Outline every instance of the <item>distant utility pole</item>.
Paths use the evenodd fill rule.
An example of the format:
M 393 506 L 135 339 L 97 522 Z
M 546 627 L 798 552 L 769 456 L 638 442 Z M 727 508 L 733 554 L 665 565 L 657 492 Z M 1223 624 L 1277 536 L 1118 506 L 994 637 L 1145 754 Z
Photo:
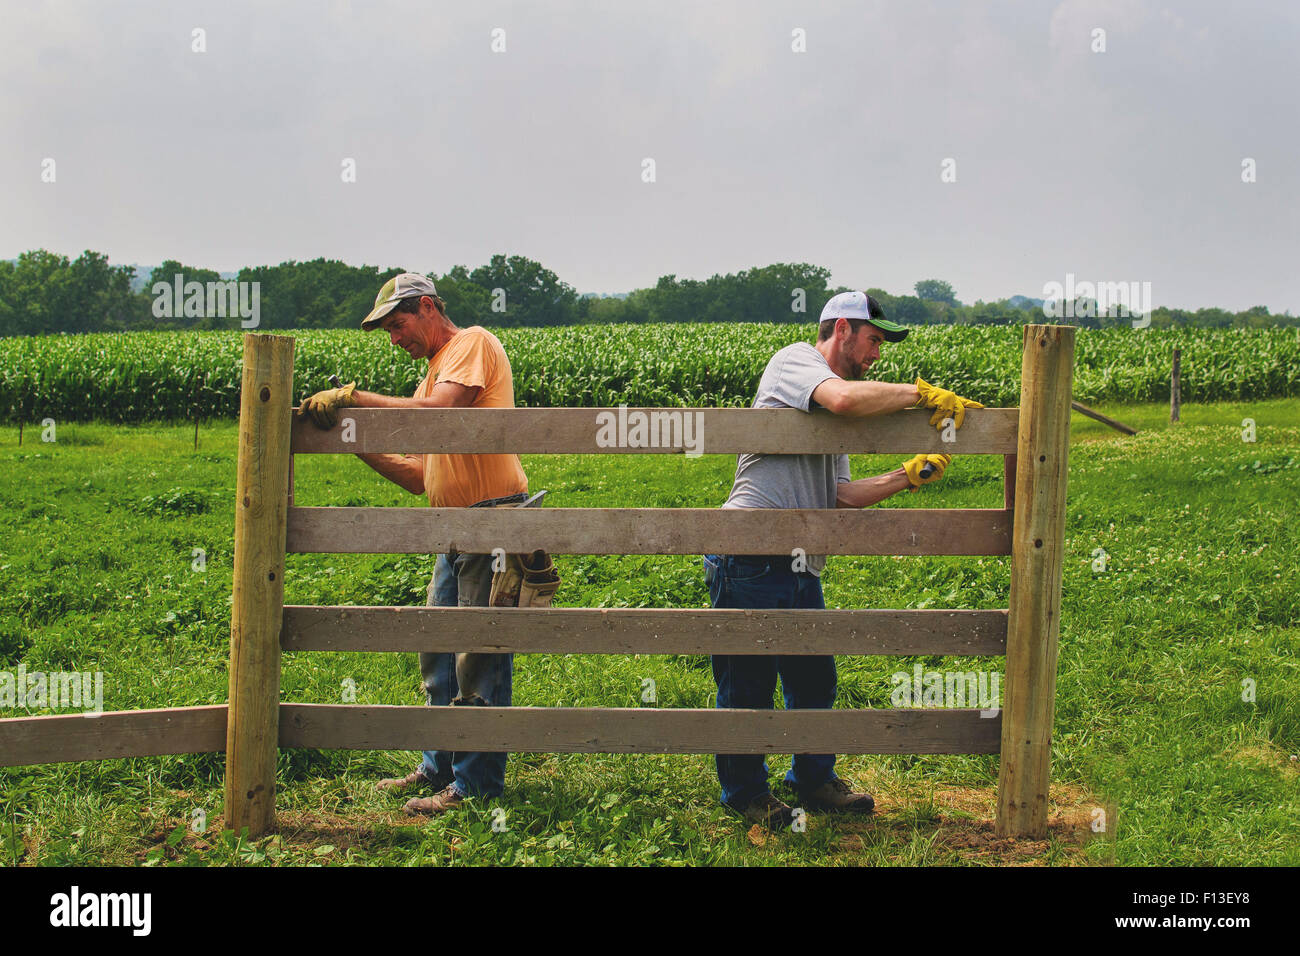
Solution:
M 1170 419 L 1171 423 L 1179 423 L 1181 399 L 1180 390 L 1180 368 L 1181 348 L 1173 348 L 1173 355 L 1171 381 L 1171 396 Z

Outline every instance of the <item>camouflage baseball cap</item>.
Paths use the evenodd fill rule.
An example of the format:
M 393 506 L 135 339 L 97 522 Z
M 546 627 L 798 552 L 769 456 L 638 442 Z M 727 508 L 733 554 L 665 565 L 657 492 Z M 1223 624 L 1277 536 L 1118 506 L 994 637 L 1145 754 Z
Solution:
M 392 311 L 400 300 L 415 297 L 437 295 L 434 283 L 424 275 L 413 273 L 402 273 L 391 279 L 383 285 L 376 298 L 374 307 L 361 324 L 362 330 L 369 331 L 378 327 L 382 319 Z

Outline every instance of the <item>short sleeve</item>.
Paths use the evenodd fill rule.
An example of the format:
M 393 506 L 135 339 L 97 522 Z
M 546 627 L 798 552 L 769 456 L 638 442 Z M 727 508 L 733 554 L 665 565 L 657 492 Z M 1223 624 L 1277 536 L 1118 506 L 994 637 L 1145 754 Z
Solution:
M 805 343 L 804 347 L 783 350 L 773 359 L 780 364 L 774 369 L 775 375 L 769 381 L 770 390 L 769 397 L 783 405 L 809 412 L 814 390 L 824 381 L 837 377 L 818 351 Z
M 440 363 L 436 382 L 453 382 L 468 387 L 485 387 L 489 377 L 489 369 L 492 358 L 488 340 L 483 334 L 468 332 L 457 337 L 446 346 L 447 353 Z
M 837 457 L 836 467 L 838 483 L 845 483 L 850 481 L 851 477 L 849 459 L 847 454 L 842 454 Z

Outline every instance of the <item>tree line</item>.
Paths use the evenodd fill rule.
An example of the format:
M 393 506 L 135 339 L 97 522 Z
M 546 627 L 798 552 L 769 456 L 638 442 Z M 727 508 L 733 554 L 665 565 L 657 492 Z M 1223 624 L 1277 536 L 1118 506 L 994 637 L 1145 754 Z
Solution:
M 601 323 L 729 322 L 810 322 L 830 296 L 847 288 L 830 286 L 830 270 L 806 263 L 779 263 L 700 280 L 663 275 L 653 287 L 637 289 L 624 296 L 583 296 L 540 263 L 522 256 L 498 254 L 474 270 L 460 264 L 443 273 L 428 269 L 453 321 L 462 326 L 530 327 Z M 191 309 L 171 294 L 176 278 L 205 287 L 230 280 L 216 271 L 166 260 L 148 276 L 137 276 L 135 266 L 111 265 L 106 255 L 88 250 L 75 260 L 40 248 L 0 263 L 0 336 L 162 329 L 239 328 L 239 316 L 215 314 L 195 300 Z M 233 282 L 259 284 L 257 329 L 357 328 L 383 282 L 406 269 L 356 266 L 324 258 L 240 269 Z M 948 282 L 931 278 L 916 283 L 912 294 L 894 295 L 877 288 L 865 289 L 880 302 L 889 318 L 907 325 L 1014 325 L 1045 321 L 1041 301 L 1021 296 L 963 305 Z M 1258 306 L 1239 313 L 1210 307 L 1197 310 L 1157 308 L 1151 312 L 1151 326 L 1249 327 L 1300 326 L 1300 318 Z M 1084 300 L 1078 300 L 1072 317 L 1057 320 L 1094 328 L 1129 324 L 1129 317 L 1100 315 Z

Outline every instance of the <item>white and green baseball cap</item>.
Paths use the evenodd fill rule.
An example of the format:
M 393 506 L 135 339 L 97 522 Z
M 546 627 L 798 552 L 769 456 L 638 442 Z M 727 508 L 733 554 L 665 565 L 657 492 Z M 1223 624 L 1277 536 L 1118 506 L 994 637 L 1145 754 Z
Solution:
M 415 297 L 437 295 L 434 283 L 424 275 L 413 273 L 402 273 L 389 280 L 383 286 L 376 297 L 374 307 L 361 324 L 362 330 L 369 331 L 378 327 L 382 319 L 392 311 L 400 300 Z
M 866 320 L 883 332 L 886 340 L 892 342 L 902 341 L 911 330 L 904 326 L 886 319 L 882 308 L 875 299 L 860 291 L 841 292 L 833 297 L 825 304 L 818 323 L 839 318 Z

